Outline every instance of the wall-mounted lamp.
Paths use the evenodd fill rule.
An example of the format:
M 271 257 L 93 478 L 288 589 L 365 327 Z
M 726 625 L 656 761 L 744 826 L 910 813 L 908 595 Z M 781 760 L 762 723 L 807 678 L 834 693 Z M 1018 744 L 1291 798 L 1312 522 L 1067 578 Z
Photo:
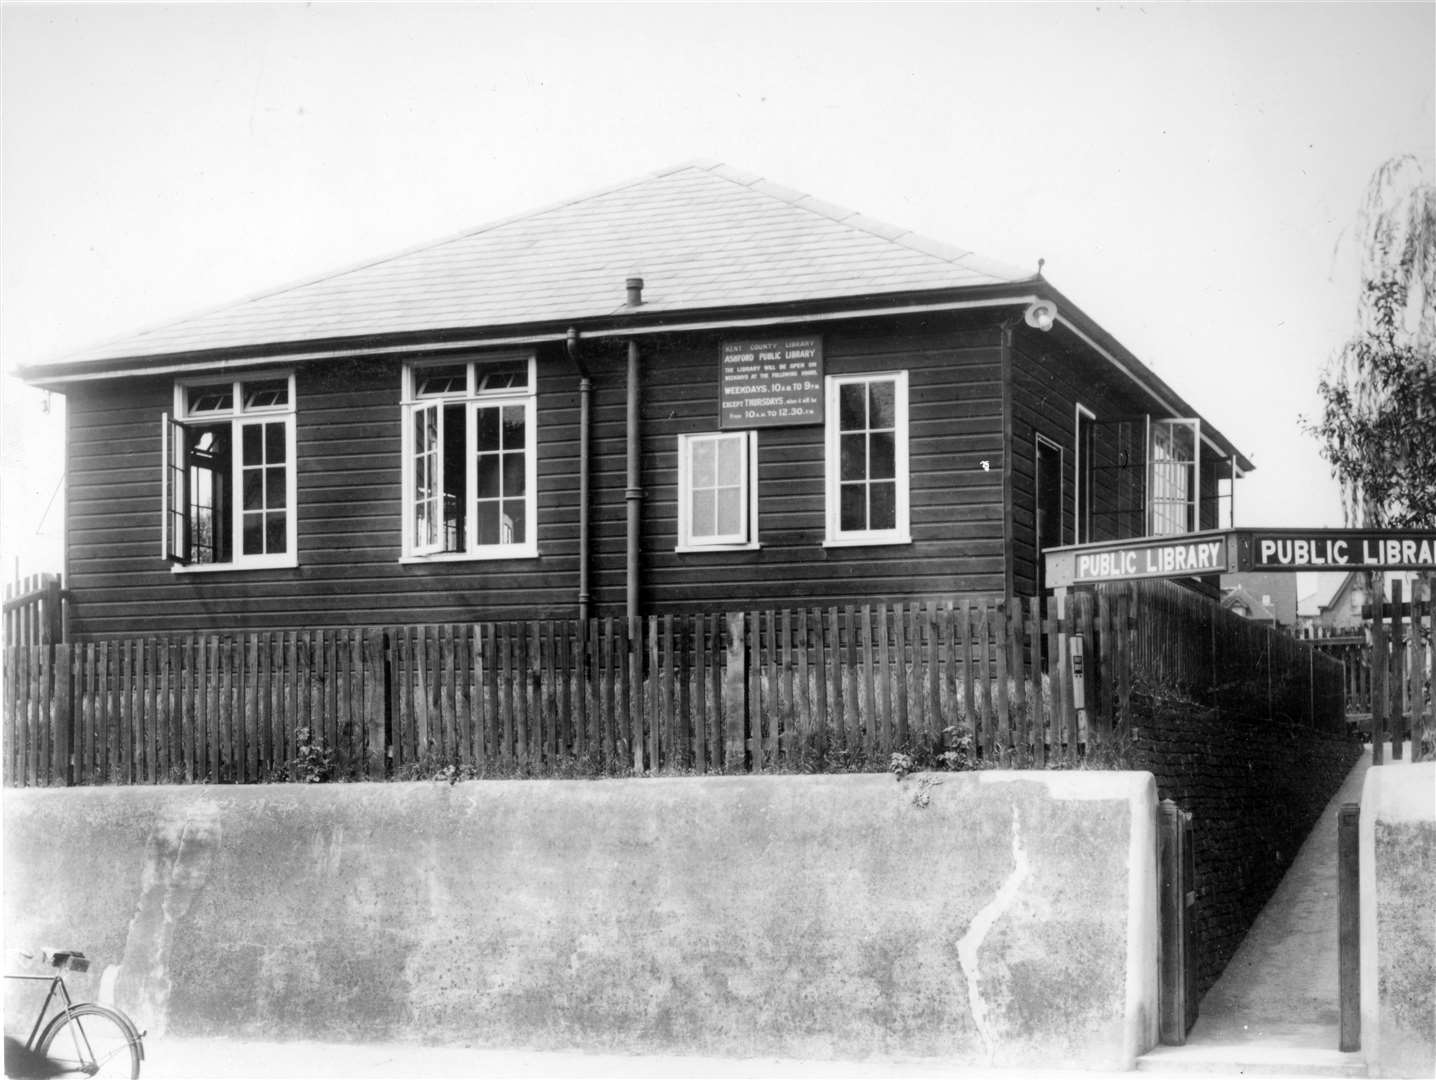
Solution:
M 1049 300 L 1038 300 L 1029 305 L 1024 314 L 1024 321 L 1029 326 L 1045 332 L 1050 331 L 1054 324 L 1057 316 L 1057 306 Z

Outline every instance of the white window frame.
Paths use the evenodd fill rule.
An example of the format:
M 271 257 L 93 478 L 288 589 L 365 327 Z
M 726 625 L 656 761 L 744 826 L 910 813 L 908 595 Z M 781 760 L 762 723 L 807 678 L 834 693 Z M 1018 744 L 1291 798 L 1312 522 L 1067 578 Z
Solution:
M 1052 548 L 1043 549 L 1036 527 L 1036 514 L 1041 496 L 1040 451 L 1043 446 L 1057 453 L 1058 491 L 1058 538 L 1056 546 L 1060 547 L 1067 543 L 1065 528 L 1066 519 L 1065 514 L 1065 448 L 1057 441 L 1043 434 L 1034 432 L 1033 446 L 1034 488 L 1034 546 L 1040 558 L 1043 552 Z
M 399 562 L 407 564 L 439 562 L 531 558 L 538 557 L 537 364 L 534 352 L 511 352 L 417 361 L 404 365 L 401 400 L 402 438 L 402 547 Z M 465 550 L 442 551 L 442 538 L 437 545 L 420 545 L 416 538 L 414 462 L 416 451 L 414 425 L 415 414 L 424 407 L 437 406 L 442 447 L 445 405 L 462 404 L 466 421 L 464 453 L 468 499 L 463 511 L 465 518 Z M 479 408 L 521 405 L 525 411 L 525 540 L 520 543 L 479 544 L 474 521 L 474 493 L 477 489 L 477 415 Z M 461 366 L 466 368 L 466 391 L 422 397 L 417 394 L 418 376 L 427 368 Z M 522 362 L 527 365 L 527 384 L 524 388 L 480 389 L 483 368 L 492 364 Z M 442 455 L 436 471 L 443 478 Z
M 163 417 L 162 490 L 162 554 L 173 561 L 173 573 L 204 573 L 298 567 L 298 531 L 296 429 L 297 404 L 295 375 L 292 370 L 248 372 L 227 378 L 212 375 L 176 379 L 173 390 L 173 423 L 168 413 Z M 182 493 L 175 489 L 171 463 L 183 470 L 186 457 L 185 441 L 189 428 L 215 426 L 229 421 L 231 432 L 231 504 L 228 523 L 233 554 L 229 561 L 220 563 L 188 563 L 188 552 L 176 553 L 175 516 L 181 513 L 177 501 Z M 243 428 L 253 425 L 283 420 L 285 436 L 285 477 L 286 551 L 277 554 L 245 555 L 243 551 Z M 232 400 L 229 409 L 191 413 L 187 392 L 195 386 L 219 386 L 229 384 Z M 287 383 L 286 404 L 281 406 L 245 406 L 243 385 L 284 379 Z
M 1075 404 L 1073 434 L 1074 446 L 1074 544 L 1091 542 L 1093 533 L 1092 504 L 1095 500 L 1095 478 L 1092 461 L 1087 459 L 1095 453 L 1095 425 L 1097 418 L 1095 412 L 1079 402 Z M 1084 448 L 1083 441 L 1084 420 L 1091 437 L 1090 445 Z M 1084 490 L 1087 496 L 1084 500 Z
M 1174 536 L 1199 531 L 1201 526 L 1201 423 L 1197 418 L 1148 418 L 1147 461 L 1148 478 L 1147 495 L 1147 535 L 1152 536 Z M 1163 432 L 1173 432 L 1188 429 L 1193 457 L 1189 460 L 1170 458 L 1158 461 L 1157 448 Z M 1173 509 L 1179 507 L 1187 520 L 1179 523 L 1172 520 Z
M 680 434 L 677 438 L 678 468 L 678 500 L 677 504 L 678 540 L 675 550 L 679 552 L 697 552 L 755 550 L 760 547 L 758 520 L 758 443 L 756 431 L 721 431 Z M 743 456 L 742 473 L 744 490 L 740 501 L 743 508 L 744 523 L 739 532 L 710 538 L 694 538 L 691 530 L 693 487 L 691 460 L 693 447 L 702 442 L 718 442 L 733 441 L 741 445 Z
M 825 380 L 825 480 L 826 528 L 824 547 L 892 545 L 911 543 L 910 520 L 909 417 L 908 371 L 899 371 L 827 376 Z M 839 404 L 841 387 L 858 384 L 868 385 L 877 382 L 894 382 L 895 470 L 895 523 L 893 528 L 880 530 L 841 530 L 840 430 L 841 418 Z

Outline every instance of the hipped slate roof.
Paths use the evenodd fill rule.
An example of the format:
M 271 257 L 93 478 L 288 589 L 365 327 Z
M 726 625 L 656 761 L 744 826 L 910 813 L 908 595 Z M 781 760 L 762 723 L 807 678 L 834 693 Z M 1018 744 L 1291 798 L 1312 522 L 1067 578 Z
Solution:
M 625 278 L 642 276 L 644 315 L 1006 284 L 1036 279 L 1036 275 L 865 217 L 719 163 L 691 163 L 473 230 L 457 237 L 267 294 L 37 366 L 33 371 L 109 360 L 450 330 L 510 327 L 600 318 L 623 310 Z

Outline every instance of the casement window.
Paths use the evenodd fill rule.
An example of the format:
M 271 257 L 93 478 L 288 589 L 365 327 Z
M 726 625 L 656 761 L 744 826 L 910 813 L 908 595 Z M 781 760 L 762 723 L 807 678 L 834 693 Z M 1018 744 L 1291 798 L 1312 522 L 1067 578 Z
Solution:
M 404 510 L 403 557 L 407 560 L 528 557 L 537 555 L 536 371 L 531 354 L 508 354 L 467 361 L 412 364 L 405 368 L 403 396 Z
M 826 495 L 827 517 L 826 544 L 830 546 L 909 542 L 908 381 L 906 370 L 878 375 L 831 376 L 826 379 Z
M 757 432 L 739 431 L 718 433 L 686 434 L 678 436 L 678 551 L 754 549 L 758 547 L 757 506 Z
M 1149 471 L 1148 534 L 1156 536 L 1183 534 L 1197 530 L 1199 499 L 1199 419 L 1154 419 L 1150 421 L 1148 467 Z
M 179 381 L 174 388 L 174 413 L 164 415 L 162 442 L 163 476 L 162 554 L 177 566 L 190 569 L 238 569 L 298 565 L 295 502 L 295 387 L 292 373 L 265 373 L 233 379 L 200 379 Z

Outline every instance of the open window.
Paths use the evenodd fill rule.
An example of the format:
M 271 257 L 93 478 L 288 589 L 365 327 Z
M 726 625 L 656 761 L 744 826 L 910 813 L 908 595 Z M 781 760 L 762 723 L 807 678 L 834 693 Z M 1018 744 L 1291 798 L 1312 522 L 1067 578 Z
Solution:
M 504 558 L 536 555 L 536 386 L 533 356 L 507 354 L 471 360 L 414 364 L 406 367 L 403 404 L 405 472 L 404 558 L 416 560 L 451 558 Z
M 231 380 L 184 380 L 176 384 L 173 420 L 167 413 L 162 420 L 163 503 L 162 554 L 178 567 L 217 569 L 296 565 L 294 386 L 292 374 L 263 374 Z
M 1199 529 L 1200 481 L 1199 455 L 1200 441 L 1200 421 L 1196 419 L 1151 419 L 1149 425 L 1148 536 L 1182 535 Z
M 678 524 L 678 550 L 723 550 L 758 548 L 757 511 L 757 434 L 750 431 L 727 432 L 679 435 L 678 440 L 679 491 Z

